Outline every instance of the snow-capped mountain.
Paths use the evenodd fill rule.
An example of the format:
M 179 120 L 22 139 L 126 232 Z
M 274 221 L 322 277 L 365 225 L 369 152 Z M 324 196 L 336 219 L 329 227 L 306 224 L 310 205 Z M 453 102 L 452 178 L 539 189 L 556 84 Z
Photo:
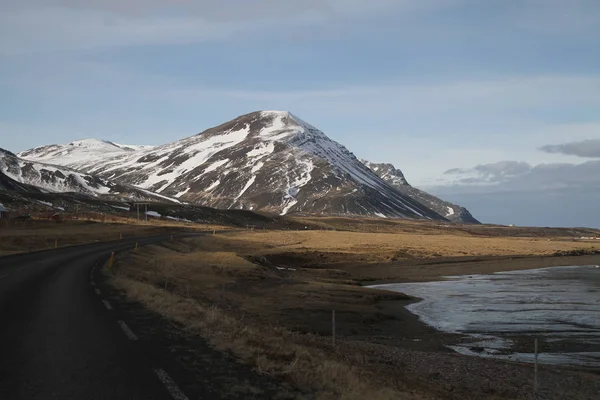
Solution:
M 179 201 L 138 188 L 109 181 L 98 177 L 73 170 L 67 167 L 47 164 L 29 160 L 25 160 L 6 150 L 0 148 L 0 189 L 18 192 L 74 193 L 107 199 L 133 201 L 139 200 L 167 202 Z
M 121 149 L 110 153 L 72 145 L 62 146 L 48 146 L 20 153 L 21 158 L 63 165 L 109 180 L 139 187 L 164 195 L 219 208 L 238 208 L 281 213 L 344 214 L 387 217 L 445 219 L 441 215 L 395 189 L 365 166 L 346 148 L 328 138 L 324 133 L 288 112 L 264 111 L 247 114 L 191 137 L 153 148 L 130 151 Z
M 124 154 L 130 154 L 137 151 L 150 149 L 154 146 L 122 145 L 106 140 L 86 139 L 72 142 L 65 145 L 48 145 L 35 148 L 19 153 L 19 157 L 36 161 L 68 166 L 76 166 L 80 163 L 84 163 L 99 157 L 112 157 Z M 60 160 L 60 162 L 55 161 Z
M 374 163 L 360 159 L 362 163 L 400 192 L 423 204 L 437 213 L 454 222 L 473 223 L 480 223 L 470 213 L 466 208 L 451 203 L 411 186 L 407 181 L 403 173 L 393 165 L 388 163 Z

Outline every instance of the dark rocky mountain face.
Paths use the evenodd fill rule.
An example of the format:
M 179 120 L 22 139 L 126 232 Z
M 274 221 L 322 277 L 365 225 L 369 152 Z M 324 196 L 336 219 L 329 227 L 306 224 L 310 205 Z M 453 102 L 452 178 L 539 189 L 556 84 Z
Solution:
M 406 180 L 403 173 L 393 165 L 388 163 L 373 163 L 366 160 L 361 160 L 361 162 L 397 190 L 403 194 L 417 201 L 453 222 L 478 224 L 480 222 L 474 218 L 466 208 L 450 203 L 428 193 L 413 187 Z
M 46 150 L 39 148 L 19 154 L 30 160 L 43 160 L 48 163 L 59 164 L 108 180 L 138 187 L 187 202 L 192 202 L 218 208 L 256 210 L 281 214 L 300 213 L 323 215 L 347 215 L 446 220 L 443 214 L 431 209 L 421 201 L 396 189 L 366 166 L 344 147 L 330 139 L 318 129 L 287 112 L 263 111 L 245 115 L 191 137 L 152 148 L 110 147 L 110 152 L 65 145 L 53 145 Z

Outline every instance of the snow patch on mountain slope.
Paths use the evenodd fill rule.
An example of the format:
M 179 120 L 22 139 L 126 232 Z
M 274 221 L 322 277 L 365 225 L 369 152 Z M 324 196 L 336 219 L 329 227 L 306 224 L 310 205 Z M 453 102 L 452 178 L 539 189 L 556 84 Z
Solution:
M 187 188 L 183 191 L 178 193 L 173 197 L 178 198 L 180 198 L 181 197 L 190 191 L 191 188 L 187 187 L 189 188 Z
M 203 174 L 205 174 L 214 171 L 218 169 L 222 166 L 228 163 L 229 163 L 230 160 L 228 159 L 223 159 L 225 160 L 220 160 L 213 163 L 206 168 L 203 172 Z
M 46 162 L 52 164 L 56 164 L 58 159 L 60 165 L 70 165 L 74 166 L 87 163 L 89 160 L 100 157 L 105 158 L 115 157 L 121 155 L 127 155 L 137 151 L 144 150 L 152 148 L 152 146 L 128 145 L 117 144 L 106 140 L 90 139 L 76 140 L 66 145 L 51 145 L 39 147 L 19 153 L 19 157 L 25 159 L 40 162 Z
M 220 180 L 216 180 L 209 186 L 206 189 L 207 193 L 209 191 L 211 191 L 220 185 L 221 181 Z
M 244 194 L 254 183 L 256 179 L 256 175 L 253 175 L 248 181 L 244 187 L 235 199 L 235 201 L 239 200 Z
M 299 165 L 302 166 L 299 174 L 288 186 L 283 197 L 283 201 L 281 215 L 286 215 L 298 202 L 297 198 L 302 188 L 310 182 L 312 178 L 312 173 L 314 169 L 314 165 L 311 160 L 299 160 Z
M 273 142 L 270 142 L 266 143 L 261 143 L 256 147 L 252 150 L 250 151 L 246 154 L 248 158 L 252 158 L 257 157 L 261 158 L 268 155 L 273 153 L 275 147 Z

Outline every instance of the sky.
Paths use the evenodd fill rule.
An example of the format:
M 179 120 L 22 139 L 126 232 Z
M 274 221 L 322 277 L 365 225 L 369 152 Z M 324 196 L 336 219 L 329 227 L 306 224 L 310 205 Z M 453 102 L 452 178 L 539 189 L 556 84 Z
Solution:
M 302 118 L 361 157 L 376 162 L 390 162 L 402 169 L 410 183 L 467 207 L 483 222 L 554 226 L 600 226 L 600 79 L 600 1 L 594 0 L 261 0 L 0 0 L 0 147 L 16 152 L 40 145 L 67 142 L 84 138 L 100 138 L 128 144 L 161 144 L 192 135 L 246 113 L 258 110 L 287 110 Z

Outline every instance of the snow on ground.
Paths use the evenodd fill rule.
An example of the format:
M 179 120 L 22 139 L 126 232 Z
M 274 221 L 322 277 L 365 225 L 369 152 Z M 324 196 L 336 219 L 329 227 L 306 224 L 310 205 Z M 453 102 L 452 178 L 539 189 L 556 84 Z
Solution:
M 216 181 L 212 183 L 209 187 L 206 188 L 206 191 L 210 191 L 214 189 L 215 188 L 221 184 L 220 180 L 216 180 Z
M 146 212 L 146 215 L 153 217 L 155 217 L 160 218 L 161 216 L 162 215 L 157 212 L 153 211 L 150 211 Z
M 264 165 L 264 162 L 258 162 L 252 167 L 251 172 L 254 174 L 258 172 Z
M 170 202 L 173 202 L 181 204 L 181 201 L 165 196 L 159 194 L 143 189 L 137 188 L 137 190 L 146 194 L 149 196 L 151 196 L 161 198 Z
M 447 216 L 453 216 L 455 213 L 454 209 L 451 207 L 447 206 L 447 211 L 448 211 L 446 215 Z
M 122 210 L 126 211 L 130 211 L 130 207 L 126 207 L 111 205 L 112 208 L 113 206 L 113 208 Z
M 190 187 L 189 187 L 184 190 L 184 191 L 178 193 L 173 197 L 179 198 L 188 193 L 191 189 Z
M 382 218 L 387 218 L 387 216 L 381 213 L 377 212 L 374 213 L 374 214 L 379 217 Z
M 243 196 L 243 195 L 254 183 L 256 179 L 256 175 L 253 175 L 248 181 L 235 200 L 236 201 Z
M 282 210 L 281 215 L 285 215 L 289 212 L 291 208 L 295 206 L 299 202 L 296 198 L 300 191 L 302 187 L 309 183 L 312 178 L 311 174 L 314 168 L 314 166 L 311 160 L 307 159 L 308 160 L 298 160 L 299 166 L 303 166 L 300 172 L 298 177 L 291 183 L 285 191 L 285 193 L 282 206 L 284 206 Z
M 227 159 L 223 159 L 225 160 L 220 160 L 213 163 L 205 169 L 204 170 L 202 174 L 203 175 L 205 174 L 216 170 L 222 166 L 227 164 L 231 160 Z
M 275 147 L 273 142 L 270 142 L 266 143 L 262 143 L 260 144 L 252 150 L 247 153 L 247 158 L 261 157 L 261 158 L 274 152 L 274 147 Z

